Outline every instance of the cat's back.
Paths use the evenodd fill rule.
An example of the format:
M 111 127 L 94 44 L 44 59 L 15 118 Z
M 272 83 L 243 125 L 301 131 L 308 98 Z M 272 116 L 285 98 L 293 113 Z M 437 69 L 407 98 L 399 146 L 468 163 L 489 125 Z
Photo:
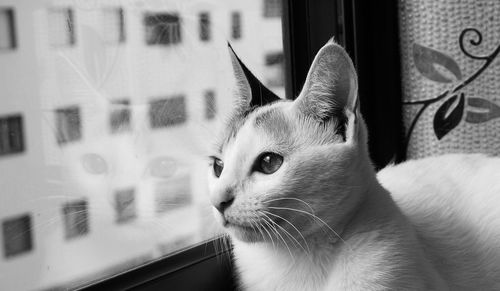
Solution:
M 452 290 L 469 290 L 473 288 L 484 290 L 500 290 L 500 159 L 477 154 L 473 155 L 462 155 L 454 154 L 411 161 L 395 166 L 388 167 L 379 172 L 377 176 L 381 184 L 389 191 L 396 202 L 415 227 L 419 238 L 429 258 L 449 284 Z

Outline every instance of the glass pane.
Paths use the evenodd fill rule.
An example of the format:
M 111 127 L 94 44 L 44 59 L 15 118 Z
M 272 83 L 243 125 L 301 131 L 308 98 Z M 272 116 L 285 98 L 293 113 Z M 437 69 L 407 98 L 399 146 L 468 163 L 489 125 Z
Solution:
M 284 97 L 283 54 L 281 24 L 281 6 L 279 1 L 215 0 L 93 1 L 56 0 L 8 1 L 6 5 L 0 0 L 0 48 L 12 48 L 0 53 L 0 172 L 0 290 L 66 290 L 118 273 L 206 241 L 218 235 L 220 229 L 213 218 L 207 192 L 208 161 L 206 157 L 217 127 L 224 119 L 233 104 L 234 79 L 227 46 L 228 41 L 245 64 L 258 78 L 279 96 Z

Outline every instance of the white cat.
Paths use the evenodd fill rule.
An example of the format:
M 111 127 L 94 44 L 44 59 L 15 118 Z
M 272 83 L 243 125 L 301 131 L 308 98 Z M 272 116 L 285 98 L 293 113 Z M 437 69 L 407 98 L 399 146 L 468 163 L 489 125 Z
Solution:
M 500 290 L 500 170 L 500 159 L 474 155 L 452 155 L 409 162 L 386 168 L 376 175 L 368 155 L 366 127 L 359 112 L 357 92 L 357 77 L 351 60 L 341 47 L 330 40 L 318 53 L 311 67 L 302 92 L 295 101 L 278 100 L 263 88 L 231 50 L 232 62 L 238 85 L 237 96 L 239 101 L 214 152 L 210 176 L 210 197 L 218 216 L 232 238 L 236 265 L 242 290 Z

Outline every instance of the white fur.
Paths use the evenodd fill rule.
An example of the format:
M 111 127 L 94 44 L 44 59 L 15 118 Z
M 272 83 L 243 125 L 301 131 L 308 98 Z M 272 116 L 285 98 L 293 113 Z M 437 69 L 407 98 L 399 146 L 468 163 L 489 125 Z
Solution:
M 395 201 L 409 219 L 420 237 L 419 242 L 441 275 L 448 283 L 452 290 L 500 290 L 500 208 L 500 158 L 494 158 L 481 155 L 446 155 L 446 156 L 430 158 L 416 161 L 410 161 L 399 166 L 386 168 L 378 174 L 379 180 L 391 193 Z

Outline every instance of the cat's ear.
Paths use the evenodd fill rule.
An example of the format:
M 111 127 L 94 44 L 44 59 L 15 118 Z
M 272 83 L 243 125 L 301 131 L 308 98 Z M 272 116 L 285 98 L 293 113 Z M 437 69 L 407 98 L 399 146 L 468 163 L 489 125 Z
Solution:
M 273 102 L 281 99 L 277 96 L 260 82 L 245 65 L 236 54 L 230 44 L 228 42 L 228 47 L 234 74 L 237 82 L 237 111 L 244 112 L 249 110 L 254 107 L 262 106 Z
M 357 93 L 358 89 L 356 72 L 353 63 L 345 50 L 332 39 L 321 48 L 315 57 L 307 76 L 303 89 L 299 96 L 295 101 L 300 111 L 307 116 L 319 121 L 325 121 L 337 117 L 343 119 L 347 116 L 356 116 L 358 104 L 358 98 Z

